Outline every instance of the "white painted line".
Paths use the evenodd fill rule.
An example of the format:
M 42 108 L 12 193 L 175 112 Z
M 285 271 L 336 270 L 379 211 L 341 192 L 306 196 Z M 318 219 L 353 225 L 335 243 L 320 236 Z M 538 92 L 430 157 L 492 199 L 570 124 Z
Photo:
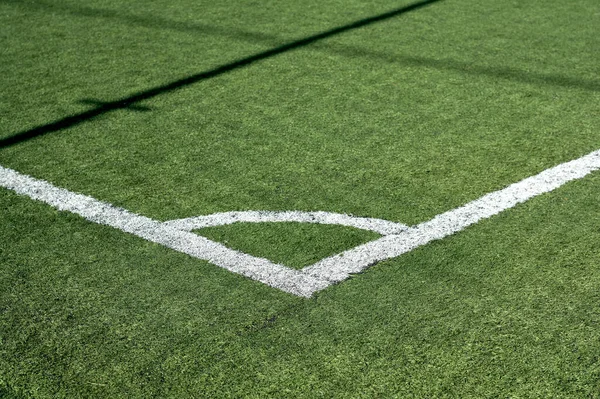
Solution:
M 600 151 L 596 151 L 576 160 L 561 164 L 495 192 L 486 195 L 461 207 L 436 216 L 431 220 L 409 228 L 401 224 L 378 219 L 362 218 L 323 212 L 255 212 L 231 212 L 164 222 L 159 222 L 97 200 L 91 197 L 71 192 L 48 183 L 0 166 L 0 186 L 63 210 L 75 213 L 93 222 L 110 226 L 203 260 L 293 294 L 308 297 L 332 284 L 345 280 L 353 273 L 357 273 L 380 261 L 396 257 L 417 247 L 460 231 L 470 225 L 499 213 L 533 197 L 553 190 L 570 181 L 581 178 L 600 168 Z M 256 257 L 236 251 L 203 237 L 193 234 L 189 230 L 244 221 L 248 222 L 281 221 L 339 224 L 372 230 L 385 235 L 381 238 L 320 261 L 299 271 Z
M 97 200 L 91 197 L 71 192 L 48 183 L 0 166 L 0 186 L 7 188 L 36 200 L 44 202 L 60 210 L 75 213 L 92 222 L 110 226 L 145 239 L 209 262 L 231 271 L 254 279 L 293 294 L 308 297 L 313 293 L 327 287 L 331 283 L 284 266 L 272 263 L 268 260 L 235 251 L 211 240 L 186 231 L 178 230 L 162 223 Z
M 353 273 L 357 273 L 378 262 L 399 256 L 415 248 L 455 233 L 483 219 L 488 218 L 540 194 L 549 192 L 570 181 L 582 178 L 593 171 L 600 169 L 600 149 L 575 160 L 561 164 L 495 192 L 490 193 L 463 206 L 436 216 L 431 220 L 410 228 L 400 234 L 386 236 L 325 259 L 303 269 L 304 272 L 318 278 L 325 279 L 335 282 L 343 281 Z
M 207 227 L 211 227 L 243 222 L 248 223 L 277 222 L 292 222 L 340 225 L 373 231 L 383 235 L 397 234 L 408 229 L 406 225 L 381 219 L 358 217 L 345 214 L 333 213 L 320 211 L 314 212 L 292 211 L 234 211 L 169 221 L 164 223 L 170 226 L 181 230 L 190 231 Z

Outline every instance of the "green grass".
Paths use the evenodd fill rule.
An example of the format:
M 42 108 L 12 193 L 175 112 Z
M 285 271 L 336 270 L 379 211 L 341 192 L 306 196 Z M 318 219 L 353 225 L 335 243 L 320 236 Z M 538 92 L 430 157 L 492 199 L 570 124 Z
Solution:
M 231 248 L 256 256 L 266 258 L 276 263 L 299 269 L 313 264 L 320 260 L 380 237 L 377 233 L 344 226 L 304 224 L 291 222 L 285 223 L 238 223 L 231 225 L 206 228 L 195 231 L 200 235 L 222 243 Z
M 597 172 L 451 236 L 375 266 L 308 299 L 299 298 L 158 245 L 0 189 L 0 397 L 323 397 L 600 398 L 600 313 L 599 178 Z M 599 5 L 595 0 L 541 2 L 444 0 L 430 6 L 298 48 L 140 102 L 150 111 L 115 110 L 74 126 L 0 149 L 0 164 L 158 220 L 167 220 L 239 210 L 275 210 L 329 211 L 415 224 L 557 164 L 600 148 Z M 189 1 L 74 1 L 0 0 L 0 139 L 93 108 L 86 100 L 112 101 L 231 63 L 305 37 L 410 4 L 405 0 L 205 3 Z M 291 224 L 234 225 L 199 231 L 241 249 L 299 267 L 368 239 L 366 231 Z

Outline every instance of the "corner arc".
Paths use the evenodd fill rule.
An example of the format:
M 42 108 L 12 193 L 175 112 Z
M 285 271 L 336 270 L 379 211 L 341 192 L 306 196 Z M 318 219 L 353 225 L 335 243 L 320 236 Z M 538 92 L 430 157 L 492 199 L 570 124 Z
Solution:
M 190 231 L 207 227 L 212 227 L 238 223 L 288 222 L 310 223 L 321 224 L 341 225 L 375 232 L 385 236 L 399 233 L 408 229 L 407 225 L 382 219 L 372 218 L 358 217 L 346 214 L 317 211 L 233 211 L 173 220 L 162 222 L 169 227 L 184 231 Z

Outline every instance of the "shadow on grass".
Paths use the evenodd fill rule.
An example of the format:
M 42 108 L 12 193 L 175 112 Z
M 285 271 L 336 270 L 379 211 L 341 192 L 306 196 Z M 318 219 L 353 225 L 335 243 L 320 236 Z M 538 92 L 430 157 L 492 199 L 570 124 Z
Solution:
M 425 0 L 375 16 L 367 18 L 279 46 L 269 50 L 170 83 L 133 94 L 128 97 L 109 102 L 103 102 L 91 99 L 80 100 L 81 103 L 92 105 L 92 109 L 0 139 L 0 148 L 8 147 L 46 134 L 72 127 L 107 113 L 121 109 L 140 111 L 146 111 L 150 109 L 137 103 L 223 74 L 290 51 L 313 44 L 315 49 L 348 57 L 360 57 L 408 66 L 423 67 L 514 81 L 530 84 L 569 88 L 575 88 L 591 91 L 600 91 L 600 81 L 593 81 L 565 76 L 522 71 L 511 67 L 483 66 L 454 60 L 390 54 L 363 48 L 338 44 L 332 45 L 319 42 L 324 39 L 378 22 L 387 20 L 432 4 L 442 0 Z M 55 10 L 76 16 L 114 19 L 144 27 L 175 30 L 228 37 L 234 39 L 254 42 L 258 41 L 274 43 L 282 39 L 270 35 L 222 28 L 200 24 L 165 20 L 160 18 L 123 14 L 110 10 L 81 7 L 77 8 L 40 1 L 24 2 L 17 0 L 0 0 L 4 3 L 12 3 L 36 9 Z
M 570 88 L 575 88 L 591 91 L 600 91 L 600 81 L 592 81 L 565 76 L 530 72 L 508 67 L 483 66 L 446 59 L 435 59 L 423 57 L 391 54 L 374 51 L 364 48 L 341 45 L 330 45 L 326 43 L 320 43 L 313 47 L 317 50 L 349 57 L 356 57 L 374 59 L 390 63 L 396 63 L 401 65 L 423 67 L 510 80 L 531 84 Z M 43 0 L 28 1 L 18 0 L 0 0 L 0 3 L 14 4 L 22 7 L 49 12 L 55 11 L 69 15 L 86 18 L 99 18 L 150 29 L 161 29 L 206 35 L 224 37 L 229 39 L 254 43 L 261 42 L 268 45 L 275 45 L 284 41 L 281 37 L 274 35 L 228 27 L 227 28 L 195 22 L 176 21 L 153 16 L 143 16 L 125 13 L 113 10 L 93 8 L 82 5 L 73 6 L 48 2 Z M 356 22 L 357 27 L 398 15 L 409 10 L 402 8 L 380 16 L 366 19 L 366 23 Z M 341 33 L 334 29 L 331 34 Z M 351 23 L 349 29 L 353 28 Z
M 0 148 L 8 147 L 47 134 L 75 126 L 109 112 L 121 109 L 134 109 L 135 103 L 168 93 L 204 80 L 212 78 L 250 65 L 262 60 L 306 46 L 327 38 L 375 23 L 387 20 L 443 0 L 424 0 L 419 2 L 378 15 L 360 20 L 285 44 L 263 52 L 218 67 L 213 69 L 189 76 L 173 82 L 133 94 L 128 97 L 109 102 L 97 102 L 97 106 L 90 110 L 60 119 L 56 121 L 21 132 L 0 140 Z M 94 100 L 84 100 L 88 103 Z

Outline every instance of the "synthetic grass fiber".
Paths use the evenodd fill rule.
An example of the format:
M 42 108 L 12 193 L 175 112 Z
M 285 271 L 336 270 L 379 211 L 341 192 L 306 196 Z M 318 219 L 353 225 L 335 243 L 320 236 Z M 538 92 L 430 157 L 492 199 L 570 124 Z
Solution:
M 322 259 L 358 245 L 381 237 L 377 233 L 353 228 L 328 225 L 318 225 L 291 223 L 267 223 L 257 224 L 245 223 L 200 229 L 197 233 L 213 240 L 223 243 L 232 248 L 253 255 L 266 258 L 274 262 L 297 268 L 308 266 Z
M 413 7 L 409 1 L 195 2 L 188 0 L 128 1 L 0 0 L 0 165 L 161 221 L 232 211 L 271 210 L 328 211 L 414 225 L 553 166 L 600 148 L 600 2 L 439 0 Z M 443 397 L 600 398 L 600 175 L 595 173 L 452 235 L 385 262 L 305 300 L 199 260 L 0 189 L 0 397 L 176 397 Z M 268 224 L 219 226 L 198 230 L 234 247 L 298 267 L 375 237 L 373 233 L 336 226 Z

